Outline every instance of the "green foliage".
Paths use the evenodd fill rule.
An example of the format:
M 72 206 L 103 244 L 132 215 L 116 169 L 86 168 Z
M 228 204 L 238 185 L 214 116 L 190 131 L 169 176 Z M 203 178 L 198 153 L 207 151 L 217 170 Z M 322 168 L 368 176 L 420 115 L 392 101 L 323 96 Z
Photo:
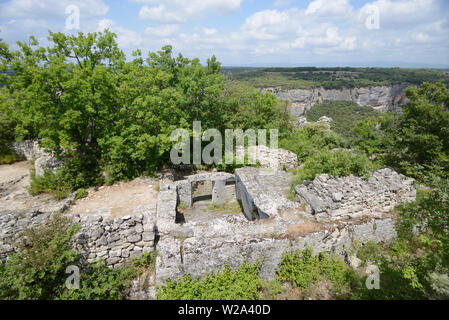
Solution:
M 306 126 L 291 132 L 279 141 L 279 147 L 292 151 L 298 155 L 298 162 L 302 162 L 319 151 L 324 150 L 330 150 L 336 148 L 348 147 L 345 139 L 338 134 L 328 128 L 327 124 L 323 123 L 311 123 Z
M 360 106 L 353 102 L 331 101 L 326 101 L 321 104 L 315 104 L 306 114 L 307 121 L 318 121 L 320 117 L 327 116 L 333 119 L 331 123 L 331 129 L 337 133 L 348 139 L 352 138 L 355 134 L 352 129 L 356 123 L 370 117 L 375 117 L 379 116 L 379 113 L 368 106 Z
M 163 286 L 159 288 L 156 295 L 157 299 L 164 300 L 254 300 L 260 298 L 259 291 L 262 286 L 262 281 L 259 276 L 258 272 L 260 265 L 256 264 L 252 265 L 244 263 L 241 267 L 233 271 L 227 266 L 221 271 L 219 271 L 215 274 L 213 273 L 200 280 L 198 279 L 192 279 L 190 275 L 186 274 L 180 281 L 169 281 Z
M 8 153 L 0 155 L 0 165 L 5 164 L 11 164 L 16 162 L 22 160 L 22 158 L 18 156 L 15 152 L 8 152 Z
M 363 245 L 356 243 L 354 247 L 357 253 L 357 257 L 366 262 L 369 261 L 375 262 L 381 255 L 384 249 L 383 247 L 373 241 L 369 241 Z
M 37 195 L 43 193 L 48 193 L 52 194 L 55 198 L 59 200 L 67 197 L 71 193 L 72 189 L 68 183 L 61 178 L 61 172 L 60 170 L 55 173 L 49 171 L 45 171 L 43 176 L 36 177 L 35 170 L 33 167 L 30 171 L 30 186 L 28 189 L 31 195 Z
M 17 161 L 21 160 L 19 156 L 13 151 L 10 148 L 15 139 L 14 129 L 15 127 L 15 123 L 11 116 L 13 112 L 12 105 L 10 101 L 8 101 L 6 90 L 0 88 L 0 164 L 10 164 Z
M 449 223 L 447 217 L 449 213 L 448 204 L 449 187 L 448 180 L 430 176 L 428 183 L 433 187 L 430 191 L 420 194 L 416 202 L 403 205 L 398 208 L 399 219 L 396 228 L 398 232 L 398 239 L 393 242 L 387 250 L 382 250 L 379 246 L 369 245 L 359 250 L 358 255 L 361 259 L 375 261 L 379 265 L 381 285 L 380 290 L 368 290 L 362 287 L 354 293 L 354 298 L 369 299 L 447 299 L 447 277 L 449 273 L 448 262 L 449 255 L 448 236 Z
M 75 197 L 75 199 L 79 200 L 80 199 L 84 198 L 88 196 L 88 191 L 86 189 L 82 188 L 81 188 L 77 190 Z
M 140 49 L 133 53 L 133 59 L 128 62 L 115 41 L 116 35 L 106 30 L 105 32 L 73 35 L 49 32 L 49 47 L 42 47 L 33 36 L 28 43 L 18 42 L 19 50 L 6 53 L 1 61 L 1 69 L 10 70 L 13 76 L 3 77 L 4 86 L 1 97 L 0 122 L 5 116 L 9 126 L 0 133 L 0 138 L 8 143 L 13 139 L 42 138 L 42 146 L 63 158 L 65 165 L 58 178 L 73 191 L 77 189 L 104 182 L 111 183 L 117 180 L 128 180 L 142 174 L 150 175 L 169 162 L 169 152 L 174 143 L 169 140 L 173 129 L 184 128 L 191 132 L 192 121 L 201 121 L 203 130 L 215 128 L 223 132 L 227 128 L 284 128 L 288 130 L 291 125 L 286 103 L 278 101 L 273 94 L 263 94 L 254 89 L 238 85 L 225 87 L 224 78 L 220 73 L 220 63 L 213 56 L 204 67 L 198 59 L 189 60 L 181 55 L 172 57 L 172 47 L 166 46 L 156 53 L 151 52 L 145 60 Z
M 335 89 L 378 86 L 383 86 L 407 83 L 419 85 L 423 82 L 433 82 L 437 79 L 444 79 L 447 85 L 449 82 L 449 76 L 443 71 L 423 69 L 381 68 L 352 68 L 346 67 L 328 68 L 306 67 L 300 67 L 298 68 L 262 68 L 240 69 L 226 68 L 227 76 L 228 80 L 238 81 L 258 88 L 275 87 L 279 87 L 284 90 L 293 89 L 309 89 L 318 87 L 322 87 L 326 89 Z
M 397 116 L 392 113 L 386 113 L 375 117 L 370 117 L 360 121 L 357 121 L 352 128 L 351 140 L 351 144 L 368 155 L 373 155 L 384 160 L 385 156 L 388 160 L 388 154 L 392 152 L 392 147 L 396 138 L 393 134 L 397 128 L 396 120 Z
M 70 219 L 60 214 L 55 214 L 43 225 L 30 228 L 24 232 L 24 237 L 18 248 L 17 252 L 12 254 L 9 260 L 0 264 L 0 299 L 4 299 L 77 300 L 111 300 L 122 299 L 130 285 L 132 280 L 144 270 L 154 271 L 156 253 L 147 253 L 136 259 L 131 264 L 119 269 L 113 269 L 106 266 L 104 261 L 100 260 L 95 263 L 89 264 L 83 263 L 78 253 L 70 247 L 72 237 L 79 231 L 79 226 L 72 224 Z M 66 279 L 70 275 L 66 273 L 66 268 L 71 265 L 80 267 L 80 289 L 66 289 Z
M 70 224 L 69 220 L 61 215 L 54 215 L 46 224 L 42 226 L 27 229 L 24 233 L 24 237 L 19 246 L 18 252 L 11 255 L 9 259 L 0 268 L 0 297 L 3 299 L 52 299 L 62 294 L 65 288 L 65 280 L 67 276 L 65 273 L 65 268 L 70 265 L 77 263 L 78 254 L 69 247 L 69 242 L 72 237 L 77 231 L 79 227 Z
M 399 136 L 396 146 L 402 161 L 410 163 L 417 163 L 421 165 L 438 165 L 444 168 L 445 172 L 449 170 L 449 89 L 445 87 L 443 83 L 441 82 L 435 84 L 423 83 L 422 88 L 411 87 L 406 90 L 407 97 L 412 101 L 404 109 L 404 116 L 401 122 Z
M 338 296 L 343 296 L 349 294 L 352 288 L 356 283 L 356 277 L 353 271 L 347 267 L 344 261 L 340 258 L 336 256 L 329 256 L 323 252 L 318 255 L 313 255 L 312 249 L 306 249 L 303 251 L 297 251 L 284 254 L 280 266 L 277 270 L 277 281 L 290 282 L 296 287 L 300 288 L 303 292 L 307 292 L 315 284 L 322 280 L 329 280 L 332 284 L 332 292 Z
M 327 174 L 338 177 L 348 176 L 354 174 L 368 178 L 372 170 L 378 169 L 377 165 L 368 159 L 366 155 L 362 153 L 354 151 L 348 151 L 344 150 L 332 151 L 324 149 L 325 150 L 318 151 L 307 159 L 304 163 L 303 166 L 293 171 L 296 176 L 293 183 L 293 187 L 301 183 L 305 180 L 312 180 L 319 174 Z
M 253 88 L 234 83 L 226 83 L 223 93 L 223 107 L 226 111 L 224 117 L 226 126 L 225 129 L 241 129 L 243 130 L 252 129 L 256 130 L 261 129 L 278 129 L 281 134 L 293 130 L 292 121 L 285 101 L 279 100 L 272 93 L 260 93 L 260 91 Z

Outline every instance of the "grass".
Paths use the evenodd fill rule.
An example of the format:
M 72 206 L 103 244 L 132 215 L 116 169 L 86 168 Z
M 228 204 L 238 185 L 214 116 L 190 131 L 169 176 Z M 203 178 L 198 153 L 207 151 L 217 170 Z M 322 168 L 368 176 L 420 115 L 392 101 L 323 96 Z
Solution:
M 12 164 L 16 162 L 24 160 L 24 159 L 25 158 L 21 157 L 15 153 L 9 153 L 5 154 L 1 154 L 0 157 L 0 165 L 7 164 Z
M 60 200 L 66 198 L 70 194 L 72 190 L 67 184 L 63 183 L 59 177 L 55 174 L 47 170 L 42 177 L 36 177 L 35 170 L 33 167 L 30 171 L 30 185 L 28 189 L 29 193 L 34 196 L 39 194 L 46 193 L 51 194 L 55 199 Z
M 226 203 L 223 205 L 217 205 L 212 203 L 212 204 L 207 207 L 207 209 L 203 209 L 203 211 L 210 211 L 218 213 L 235 214 L 240 214 L 243 210 L 242 206 L 241 206 L 240 202 L 236 201 L 231 201 L 233 202 Z

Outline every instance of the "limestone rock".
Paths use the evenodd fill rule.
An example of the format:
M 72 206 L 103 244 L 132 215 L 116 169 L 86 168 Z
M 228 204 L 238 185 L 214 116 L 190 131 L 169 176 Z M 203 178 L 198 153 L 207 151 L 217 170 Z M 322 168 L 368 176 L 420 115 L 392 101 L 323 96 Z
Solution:
M 353 175 L 346 177 L 334 178 L 324 174 L 317 176 L 313 182 L 296 186 L 295 189 L 297 200 L 310 206 L 317 218 L 322 221 L 329 220 L 336 220 L 344 218 L 358 218 L 367 215 L 378 215 L 389 212 L 397 205 L 404 202 L 410 202 L 416 200 L 416 188 L 414 184 L 414 179 L 408 178 L 387 168 L 373 172 L 370 178 L 366 179 Z

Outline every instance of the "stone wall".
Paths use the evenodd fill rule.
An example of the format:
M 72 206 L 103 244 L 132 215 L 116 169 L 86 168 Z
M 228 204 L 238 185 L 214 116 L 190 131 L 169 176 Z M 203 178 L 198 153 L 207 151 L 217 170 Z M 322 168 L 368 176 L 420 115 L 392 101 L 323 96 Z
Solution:
M 355 238 L 362 244 L 370 241 L 387 243 L 393 240 L 397 235 L 394 227 L 395 221 L 392 217 L 385 216 L 370 219 L 346 221 L 338 223 L 309 223 L 301 213 L 300 209 L 282 214 L 280 211 L 278 216 L 269 219 L 250 222 L 243 216 L 227 215 L 220 215 L 210 221 L 198 223 L 194 222 L 187 222 L 183 224 L 174 223 L 176 196 L 174 189 L 166 186 L 160 195 L 165 207 L 158 209 L 158 223 L 160 239 L 157 245 L 158 255 L 156 265 L 156 284 L 161 285 L 168 279 L 176 280 L 181 278 L 184 273 L 189 273 L 194 277 L 203 277 L 228 265 L 233 269 L 238 268 L 245 261 L 250 263 L 261 262 L 260 275 L 265 279 L 275 279 L 275 271 L 282 259 L 283 254 L 292 250 L 302 250 L 307 247 L 313 249 L 315 253 L 324 251 L 342 255 L 347 255 L 346 250 L 351 247 Z
M 74 216 L 75 222 L 80 222 L 81 228 L 77 235 L 74 238 L 74 246 L 86 258 L 88 262 L 92 262 L 100 258 L 104 258 L 108 266 L 119 267 L 123 265 L 125 261 L 139 256 L 145 252 L 150 252 L 155 249 L 156 221 L 156 207 L 150 205 L 138 207 L 130 216 L 114 218 L 105 218 L 100 215 Z
M 81 252 L 88 262 L 103 258 L 110 267 L 120 267 L 127 261 L 144 253 L 157 249 L 155 285 L 161 285 L 168 279 L 180 279 L 186 272 L 198 278 L 221 269 L 227 264 L 232 268 L 237 268 L 245 261 L 250 263 L 261 262 L 261 276 L 265 279 L 274 279 L 276 268 L 282 259 L 283 254 L 291 250 L 311 248 L 316 252 L 325 251 L 345 255 L 355 239 L 363 244 L 368 241 L 389 242 L 396 237 L 394 215 L 386 212 L 399 202 L 413 200 L 416 193 L 412 180 L 386 169 L 375 172 L 369 180 L 353 177 L 332 179 L 321 176 L 306 185 L 308 194 L 312 194 L 322 201 L 327 211 L 318 210 L 314 199 L 304 198 L 302 203 L 289 200 L 287 196 L 292 176 L 288 173 L 262 168 L 240 168 L 235 175 L 220 173 L 209 173 L 187 177 L 182 181 L 161 180 L 157 204 L 137 207 L 129 216 L 115 218 L 99 214 L 73 215 L 74 222 L 80 223 L 81 228 L 73 241 L 73 246 Z M 179 202 L 179 186 L 186 182 L 202 181 L 216 178 L 227 180 L 235 179 L 237 195 L 245 208 L 245 201 L 257 215 L 249 218 L 247 213 L 212 214 L 206 219 L 177 221 L 177 206 Z M 26 212 L 4 212 L 0 214 L 0 259 L 5 259 L 14 249 L 14 242 L 19 239 L 23 228 L 44 223 L 52 213 L 43 213 L 37 210 Z M 362 215 L 358 213 L 338 216 L 339 219 L 325 219 L 325 217 L 335 217 L 335 211 L 342 208 L 349 211 L 357 206 L 362 206 Z M 363 201 L 373 204 L 378 203 L 379 210 L 373 206 L 364 207 Z M 314 208 L 318 214 L 313 215 L 309 207 Z M 328 215 L 316 221 L 324 212 Z M 303 188 L 297 188 L 301 194 Z
M 156 206 L 140 206 L 134 211 L 132 215 L 120 218 L 106 218 L 99 215 L 66 215 L 75 222 L 80 224 L 81 228 L 73 240 L 73 247 L 78 250 L 86 261 L 91 262 L 99 258 L 104 258 L 108 266 L 115 267 L 119 267 L 128 259 L 139 256 L 144 252 L 154 251 L 156 230 L 155 226 Z M 24 228 L 41 225 L 47 221 L 54 212 L 28 211 L 30 212 L 4 212 L 0 213 L 0 260 L 6 259 L 9 254 L 14 251 L 18 240 L 21 238 Z
M 297 155 L 290 151 L 281 148 L 275 149 L 262 145 L 258 146 L 255 146 L 253 151 L 256 159 L 262 167 L 268 168 L 276 170 L 288 170 L 296 168 L 298 166 L 298 162 Z M 237 153 L 243 151 L 243 147 L 237 147 L 236 149 Z
M 348 177 L 337 178 L 329 176 L 325 174 L 317 176 L 313 182 L 308 181 L 301 185 L 298 185 L 295 189 L 297 200 L 308 205 L 312 209 L 313 213 L 318 221 L 335 220 L 346 218 L 358 218 L 367 215 L 374 216 L 378 216 L 390 211 L 396 206 L 401 203 L 413 201 L 416 199 L 416 188 L 414 184 L 414 179 L 403 176 L 390 169 L 387 168 L 373 172 L 370 178 L 368 179 L 352 175 Z

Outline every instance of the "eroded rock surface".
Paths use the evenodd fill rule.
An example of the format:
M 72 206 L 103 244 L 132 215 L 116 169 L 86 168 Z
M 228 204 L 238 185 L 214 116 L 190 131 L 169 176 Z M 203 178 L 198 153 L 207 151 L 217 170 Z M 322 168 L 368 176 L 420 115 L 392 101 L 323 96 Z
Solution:
M 416 188 L 414 185 L 414 179 L 409 178 L 397 173 L 387 168 L 373 172 L 370 178 L 366 179 L 354 175 L 339 178 L 331 177 L 325 174 L 317 176 L 314 181 L 299 185 L 295 189 L 297 200 L 310 206 L 318 221 L 335 220 L 346 218 L 358 218 L 368 215 L 372 217 L 376 217 L 388 212 L 401 203 L 414 201 L 416 198 Z
M 408 100 L 405 95 L 405 89 L 409 86 L 406 84 L 402 85 L 386 86 L 380 86 L 364 88 L 345 89 L 334 89 L 330 90 L 321 88 L 307 89 L 283 90 L 279 88 L 266 88 L 262 90 L 274 93 L 279 98 L 291 102 L 291 114 L 298 118 L 303 115 L 317 103 L 321 103 L 326 100 L 355 102 L 361 106 L 368 106 L 380 111 L 399 111 L 401 105 L 407 104 Z
M 43 148 L 39 147 L 38 141 L 32 140 L 26 140 L 21 142 L 13 144 L 12 148 L 16 153 L 24 158 L 29 161 L 35 161 L 35 173 L 36 177 L 40 177 L 44 175 L 45 171 L 50 170 L 51 172 L 55 172 L 55 170 L 63 165 L 63 160 L 59 159 L 53 154 L 45 152 Z

